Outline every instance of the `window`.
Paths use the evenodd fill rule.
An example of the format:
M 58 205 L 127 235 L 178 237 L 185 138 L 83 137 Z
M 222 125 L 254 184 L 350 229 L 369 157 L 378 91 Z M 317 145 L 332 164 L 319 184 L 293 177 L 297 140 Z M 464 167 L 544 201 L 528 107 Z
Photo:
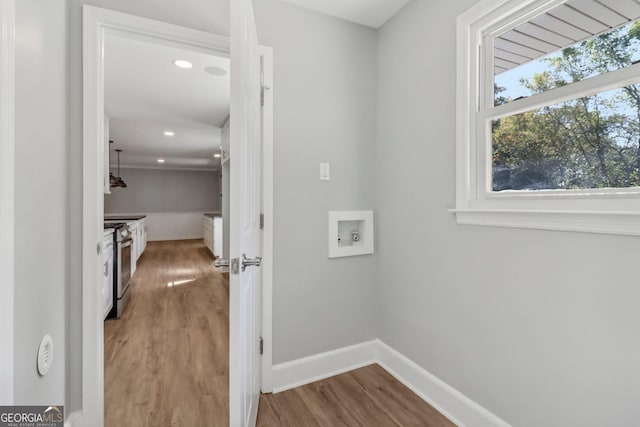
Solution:
M 630 0 L 485 0 L 458 18 L 457 167 L 457 197 L 455 211 L 458 223 L 640 235 L 640 3 Z

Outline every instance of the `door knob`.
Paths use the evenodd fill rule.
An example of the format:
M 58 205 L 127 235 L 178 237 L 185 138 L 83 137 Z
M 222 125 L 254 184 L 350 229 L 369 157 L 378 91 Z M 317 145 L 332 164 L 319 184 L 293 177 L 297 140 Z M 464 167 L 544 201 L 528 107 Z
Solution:
M 242 271 L 245 271 L 246 267 L 249 266 L 255 266 L 259 267 L 261 265 L 262 257 L 256 257 L 252 259 L 246 257 L 246 254 L 243 253 L 242 256 L 242 268 L 241 266 Z

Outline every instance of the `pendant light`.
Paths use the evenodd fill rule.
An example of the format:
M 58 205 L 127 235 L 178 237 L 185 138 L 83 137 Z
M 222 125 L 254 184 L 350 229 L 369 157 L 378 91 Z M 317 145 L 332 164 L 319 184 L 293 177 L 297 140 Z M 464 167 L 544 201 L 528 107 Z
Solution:
M 118 175 L 116 178 L 111 172 L 110 175 L 110 187 L 116 187 L 125 188 L 128 186 L 127 185 L 121 177 L 120 174 L 120 153 L 124 150 L 118 149 L 116 149 L 117 154 L 118 158 Z M 113 143 L 113 140 L 108 142 Z
M 110 188 L 118 187 L 117 186 L 117 180 L 114 174 L 110 170 L 109 175 L 109 182 Z M 113 140 L 109 140 L 109 144 L 113 144 L 114 142 Z M 111 150 L 109 150 L 109 158 L 110 156 Z M 111 164 L 110 157 L 109 159 L 109 164 Z

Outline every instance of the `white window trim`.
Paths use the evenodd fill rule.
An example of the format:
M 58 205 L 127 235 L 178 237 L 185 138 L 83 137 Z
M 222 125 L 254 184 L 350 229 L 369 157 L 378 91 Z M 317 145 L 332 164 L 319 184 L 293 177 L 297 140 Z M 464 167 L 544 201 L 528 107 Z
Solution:
M 621 81 L 636 82 L 640 79 L 640 64 L 606 74 L 550 92 L 535 95 L 489 110 L 480 109 L 481 102 L 489 102 L 487 95 L 481 93 L 482 87 L 479 80 L 482 76 L 481 67 L 493 68 L 493 64 L 482 64 L 483 34 L 488 30 L 495 30 L 504 19 L 516 12 L 519 16 L 518 23 L 525 20 L 542 8 L 549 9 L 565 0 L 484 0 L 457 18 L 457 72 L 456 119 L 457 132 L 456 185 L 456 208 L 449 211 L 456 213 L 457 223 L 462 224 L 628 235 L 640 235 L 640 189 L 602 189 L 578 191 L 556 190 L 544 190 L 532 192 L 503 191 L 498 193 L 489 191 L 491 160 L 487 153 L 490 148 L 490 138 L 478 136 L 480 120 L 487 120 L 530 110 L 547 104 L 550 99 L 573 99 L 582 94 L 590 94 L 601 91 L 603 87 L 620 87 Z

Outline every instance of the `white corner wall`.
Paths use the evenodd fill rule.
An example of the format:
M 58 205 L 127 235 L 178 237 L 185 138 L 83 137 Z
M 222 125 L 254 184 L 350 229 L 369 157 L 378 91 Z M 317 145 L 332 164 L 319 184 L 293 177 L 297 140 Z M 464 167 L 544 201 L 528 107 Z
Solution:
M 274 50 L 274 234 L 273 321 L 273 361 L 280 363 L 373 339 L 376 334 L 375 293 L 375 255 L 329 260 L 327 256 L 328 210 L 371 210 L 375 200 L 374 140 L 375 136 L 376 82 L 376 32 L 372 29 L 306 10 L 278 0 L 260 0 L 254 2 L 259 40 Z M 332 181 L 319 181 L 319 162 L 331 162 Z
M 19 405 L 65 405 L 66 340 L 65 317 L 67 300 L 68 266 L 68 171 L 67 86 L 68 77 L 67 16 L 68 9 L 64 0 L 17 0 L 16 4 L 15 133 L 15 236 L 14 353 L 14 404 Z M 54 344 L 53 362 L 49 374 L 41 378 L 36 369 L 37 348 L 44 334 L 51 334 Z
M 639 238 L 575 233 L 460 226 L 447 210 L 455 206 L 455 17 L 478 2 L 474 0 L 446 1 L 414 0 L 380 30 L 378 37 L 377 225 L 378 277 L 377 307 L 379 338 L 439 378 L 514 426 L 636 426 L 640 417 L 640 369 L 640 321 L 638 275 Z

